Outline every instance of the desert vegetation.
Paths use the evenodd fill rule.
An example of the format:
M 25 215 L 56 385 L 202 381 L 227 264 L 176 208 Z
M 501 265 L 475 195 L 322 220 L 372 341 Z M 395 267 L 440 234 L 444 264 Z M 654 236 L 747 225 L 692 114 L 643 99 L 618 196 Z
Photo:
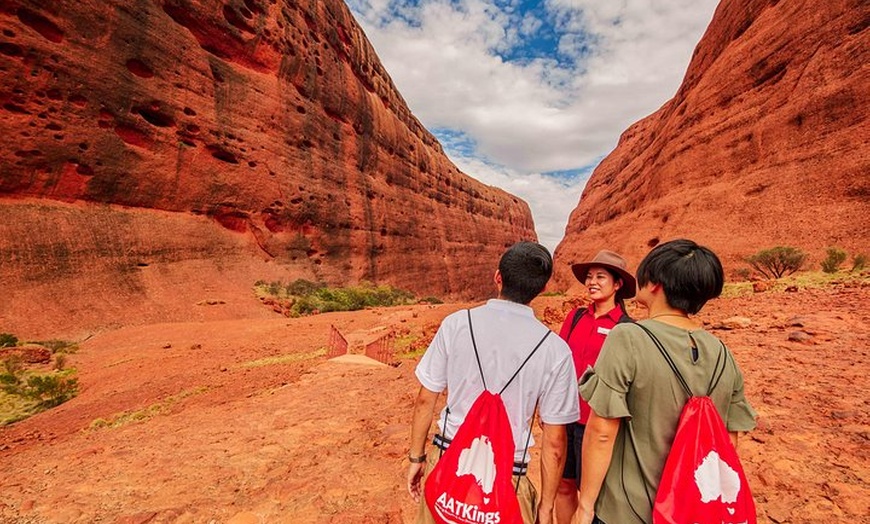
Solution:
M 266 366 L 293 363 L 295 362 L 312 360 L 324 356 L 327 352 L 326 348 L 320 348 L 314 351 L 305 353 L 290 353 L 266 357 L 259 359 L 242 363 L 241 367 L 249 368 Z
M 302 279 L 298 279 L 290 283 L 257 281 L 254 286 L 256 295 L 267 305 L 289 317 L 296 317 L 318 313 L 361 310 L 368 307 L 391 306 L 410 304 L 415 302 L 415 296 L 410 292 L 385 285 L 376 285 L 366 282 L 353 286 L 333 288 L 324 283 L 314 282 Z M 435 297 L 430 297 L 426 299 L 430 301 Z
M 794 247 L 786 246 L 777 246 L 772 248 L 764 249 L 746 258 L 746 261 L 759 273 L 769 279 L 778 279 L 784 276 L 790 275 L 801 269 L 807 257 L 806 253 Z
M 821 263 L 822 270 L 826 273 L 836 273 L 840 271 L 842 266 L 846 261 L 848 257 L 848 253 L 844 250 L 838 247 L 832 246 L 827 249 L 826 253 L 826 257 Z M 852 255 L 852 265 L 848 272 L 853 273 L 861 271 L 866 267 L 867 257 L 862 253 L 857 253 Z
M 207 392 L 208 388 L 201 386 L 186 390 L 155 403 L 141 409 L 120 412 L 105 418 L 98 418 L 93 420 L 89 425 L 89 429 L 93 430 L 97 430 L 105 428 L 118 428 L 133 423 L 138 423 L 146 421 L 156 416 L 165 415 L 171 412 L 180 401 L 191 396 L 201 394 Z
M 836 247 L 829 247 L 827 250 L 827 256 L 821 263 L 822 270 L 826 273 L 836 273 L 842 264 L 847 259 L 847 255 L 846 251 Z
M 722 294 L 723 298 L 730 298 L 747 295 L 763 291 L 782 292 L 795 292 L 802 289 L 823 289 L 835 287 L 853 288 L 870 286 L 870 271 L 863 268 L 843 272 L 829 273 L 822 271 L 802 271 L 774 280 L 751 281 L 749 276 L 725 283 Z
M 66 369 L 67 355 L 77 350 L 77 345 L 68 341 L 56 340 L 22 343 L 15 335 L 3 332 L 0 336 L 0 358 L 2 362 L 0 369 L 0 426 L 10 424 L 61 404 L 73 398 L 78 393 L 78 380 L 74 377 L 75 369 Z
M 807 254 L 799 249 L 791 246 L 778 246 L 770 248 L 763 249 L 745 258 L 746 262 L 761 276 L 769 280 L 777 280 L 796 273 L 804 269 L 807 258 Z M 826 251 L 826 256 L 820 263 L 822 272 L 831 275 L 840 273 L 849 255 L 845 250 L 835 246 L 829 246 Z M 867 258 L 863 253 L 854 253 L 852 257 L 852 264 L 848 272 L 852 274 L 860 273 L 866 266 Z M 752 279 L 752 270 L 748 268 L 738 268 L 731 273 L 739 279 L 748 280 Z

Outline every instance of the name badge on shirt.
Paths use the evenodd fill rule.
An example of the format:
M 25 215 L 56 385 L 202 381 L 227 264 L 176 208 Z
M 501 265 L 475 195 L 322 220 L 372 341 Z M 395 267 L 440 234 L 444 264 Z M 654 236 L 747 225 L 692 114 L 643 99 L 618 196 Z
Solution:
M 611 330 L 611 329 L 606 328 L 602 327 L 598 327 L 597 329 L 597 333 L 605 336 L 609 334 Z

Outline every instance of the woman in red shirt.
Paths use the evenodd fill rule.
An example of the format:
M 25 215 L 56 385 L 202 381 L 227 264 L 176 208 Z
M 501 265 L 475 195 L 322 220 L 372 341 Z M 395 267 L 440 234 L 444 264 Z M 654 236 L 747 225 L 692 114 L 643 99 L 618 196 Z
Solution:
M 626 269 L 626 262 L 619 254 L 602 249 L 591 261 L 575 264 L 571 267 L 575 276 L 588 290 L 591 302 L 588 307 L 579 307 L 568 313 L 559 334 L 570 345 L 578 378 L 590 367 L 594 365 L 607 335 L 618 322 L 632 321 L 626 312 L 624 300 L 635 296 L 636 280 Z M 556 524 L 569 524 L 578 504 L 577 491 L 579 486 L 582 440 L 590 409 L 587 403 L 580 399 L 581 412 L 579 421 L 567 426 L 568 444 L 566 463 L 558 490 L 555 505 Z

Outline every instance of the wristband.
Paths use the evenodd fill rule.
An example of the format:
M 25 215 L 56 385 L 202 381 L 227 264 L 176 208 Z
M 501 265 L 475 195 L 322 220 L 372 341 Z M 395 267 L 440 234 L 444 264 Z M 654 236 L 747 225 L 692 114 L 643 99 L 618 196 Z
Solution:
M 408 458 L 409 462 L 412 463 L 417 464 L 422 463 L 426 461 L 427 455 L 424 453 L 418 457 L 410 456 Z

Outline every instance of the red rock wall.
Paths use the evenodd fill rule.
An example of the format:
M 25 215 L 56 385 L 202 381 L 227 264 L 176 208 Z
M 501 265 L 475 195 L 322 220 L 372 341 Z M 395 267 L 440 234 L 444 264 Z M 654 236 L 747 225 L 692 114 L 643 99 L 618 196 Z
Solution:
M 268 272 L 338 283 L 375 281 L 438 296 L 484 297 L 492 293 L 491 272 L 504 246 L 522 238 L 535 238 L 530 211 L 524 201 L 465 176 L 447 159 L 436 140 L 409 111 L 347 7 L 339 0 L 298 2 L 269 0 L 13 0 L 0 3 L 0 134 L 0 205 L 15 227 L 0 227 L 4 284 L 33 300 L 21 275 L 35 273 L 56 279 L 57 288 L 85 273 L 108 282 L 122 274 L 137 280 L 136 259 L 160 268 L 160 260 L 191 261 L 207 268 L 232 258 L 236 280 L 253 282 L 262 276 L 264 261 L 282 270 Z M 18 318 L 16 304 L 5 303 L 0 310 L 0 321 Z M 185 237 L 169 239 L 160 230 L 169 219 Z M 61 252 L 65 271 L 46 273 L 40 264 L 56 264 Z M 75 232 L 44 226 L 68 219 Z M 116 231 L 111 242 L 92 227 Z M 80 208 L 74 214 L 65 206 L 71 202 Z M 133 290 L 123 297 L 143 298 Z
M 606 247 L 625 253 L 634 268 L 653 245 L 678 237 L 689 237 L 712 247 L 722 258 L 728 272 L 746 266 L 741 259 L 766 247 L 789 244 L 810 252 L 815 270 L 827 246 L 837 245 L 852 253 L 870 253 L 870 127 L 868 120 L 870 88 L 870 3 L 859 0 L 816 2 L 809 0 L 723 0 L 694 54 L 683 83 L 672 100 L 624 132 L 617 147 L 595 170 L 566 229 L 566 235 L 556 251 L 558 284 L 563 288 L 575 285 L 568 266 Z

